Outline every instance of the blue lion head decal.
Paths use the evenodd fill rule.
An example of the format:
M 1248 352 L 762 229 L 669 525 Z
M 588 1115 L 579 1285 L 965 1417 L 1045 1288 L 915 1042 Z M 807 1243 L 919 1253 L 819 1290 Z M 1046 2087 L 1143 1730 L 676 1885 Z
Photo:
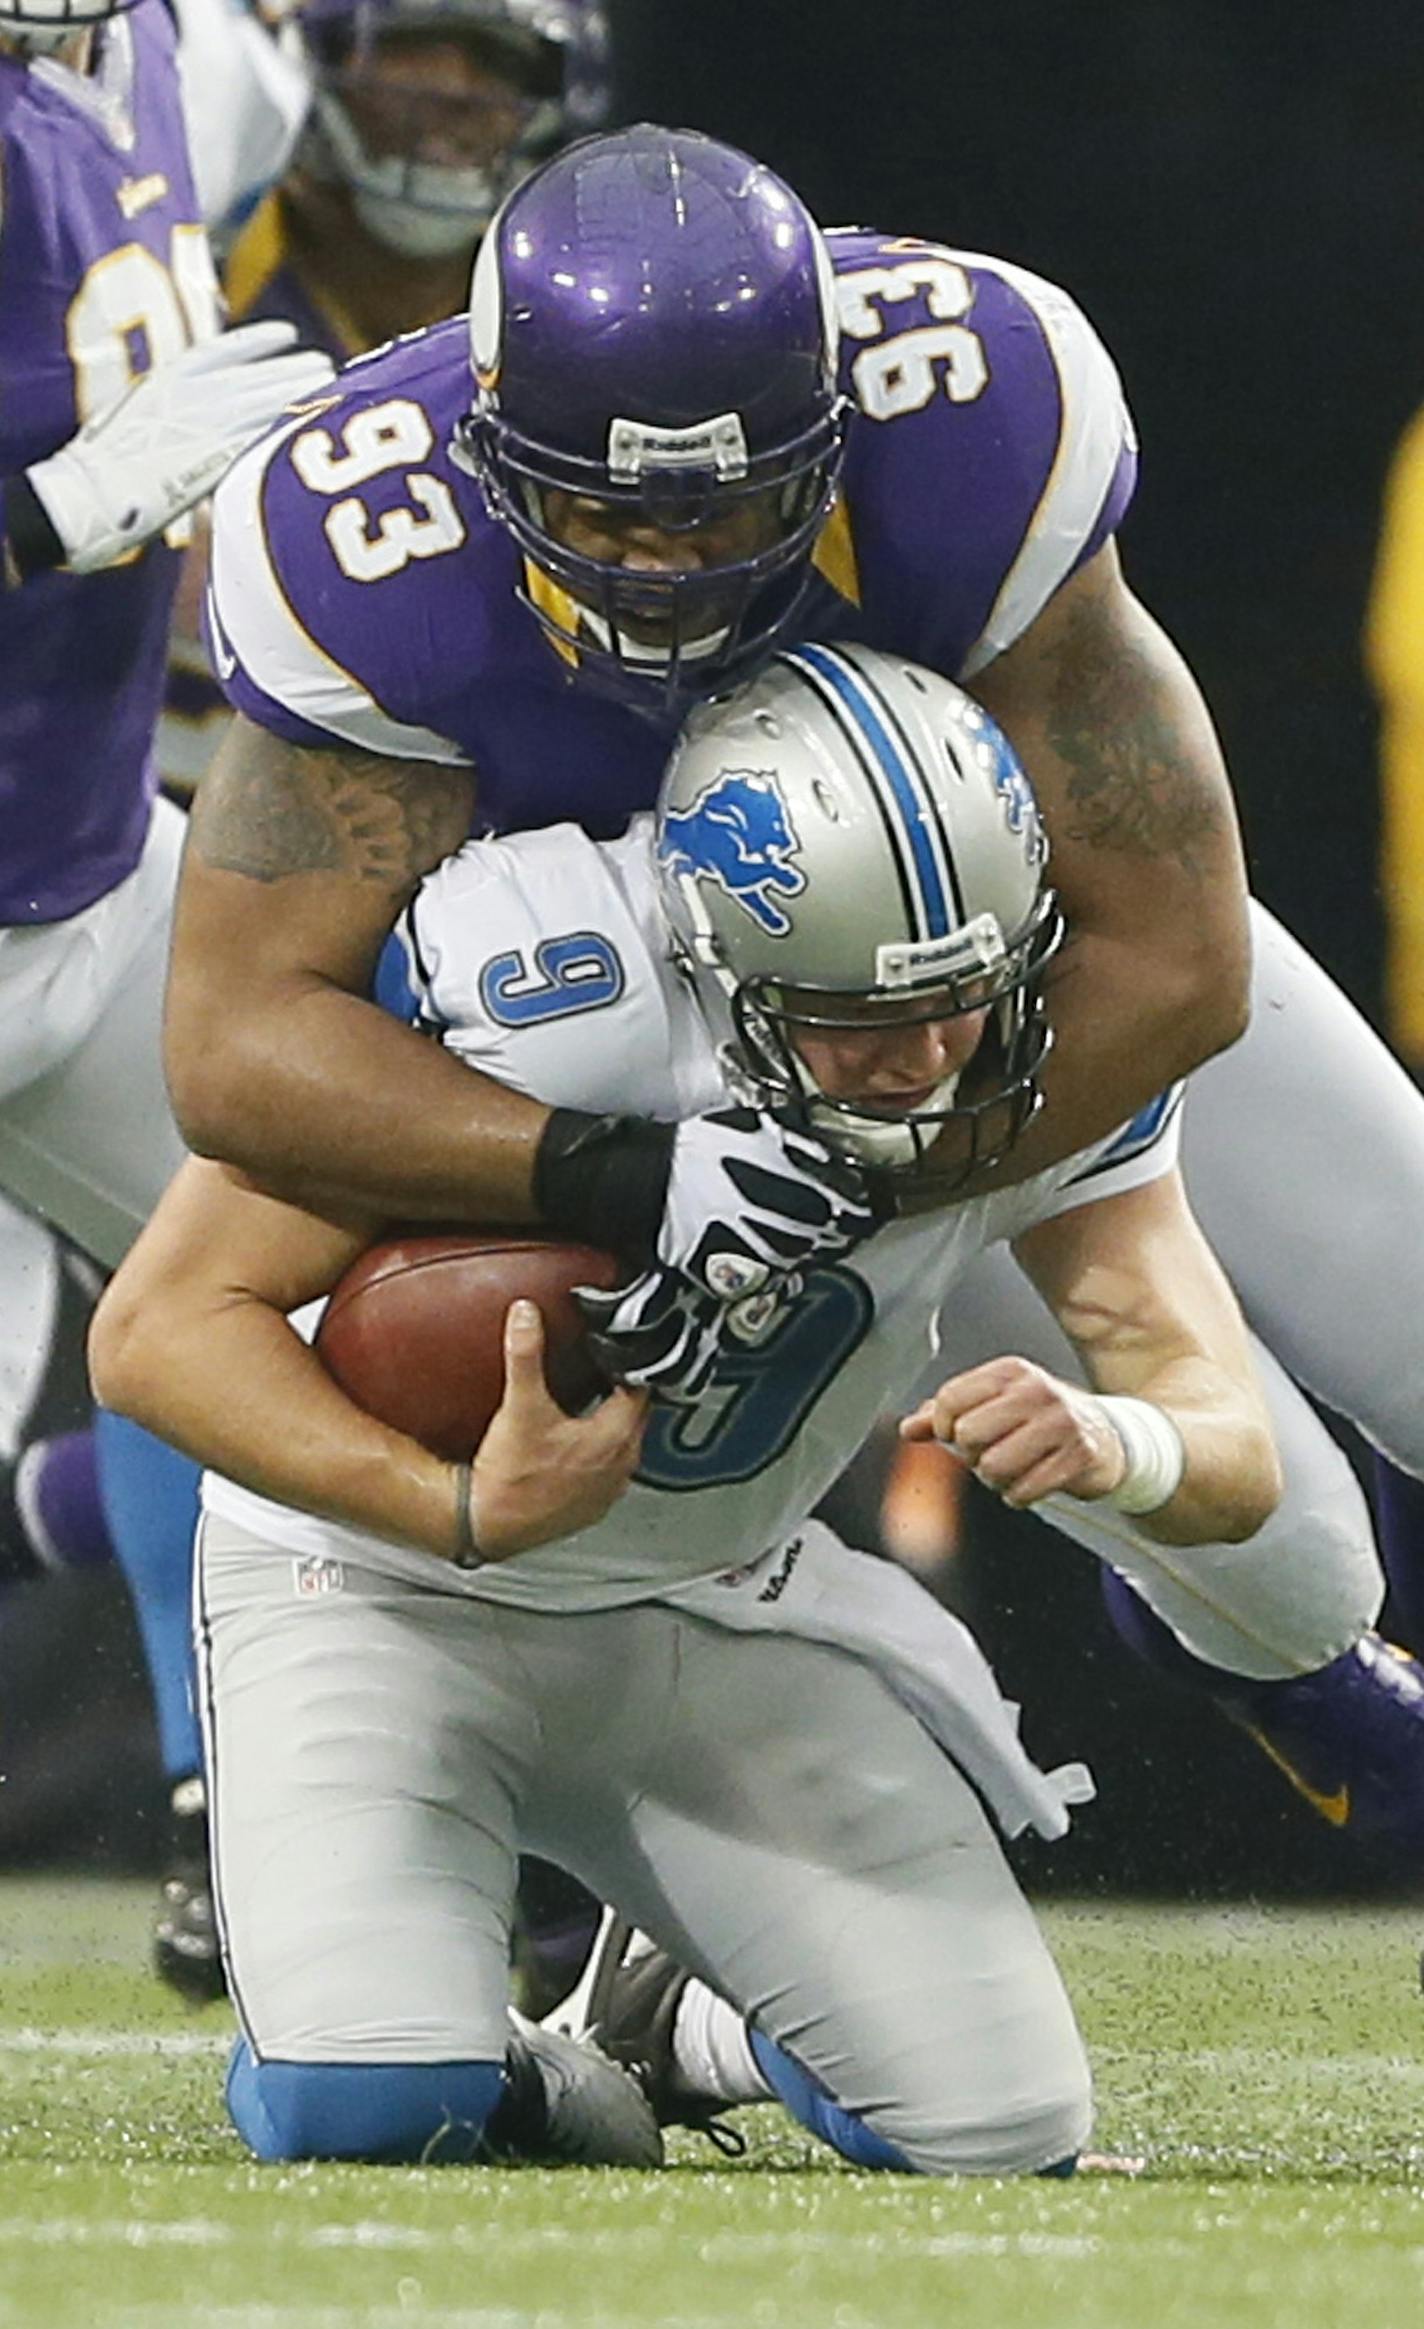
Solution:
M 1036 799 L 1029 780 L 1011 744 L 993 724 L 988 722 L 984 740 L 992 756 L 993 779 L 1010 833 L 1023 838 L 1031 862 L 1037 862 L 1046 852 Z
M 794 896 L 806 889 L 805 874 L 790 861 L 801 848 L 775 778 L 765 771 L 724 770 L 684 809 L 664 813 L 658 850 L 668 873 L 715 881 L 766 933 L 780 937 L 789 935 L 792 925 L 775 895 Z

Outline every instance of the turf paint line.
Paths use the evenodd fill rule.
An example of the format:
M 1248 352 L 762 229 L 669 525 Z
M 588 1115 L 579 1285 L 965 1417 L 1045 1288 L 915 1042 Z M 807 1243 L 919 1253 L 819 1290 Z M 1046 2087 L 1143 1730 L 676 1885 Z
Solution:
M 593 2316 L 582 2310 L 570 2314 L 544 2306 L 532 2311 L 506 2309 L 455 2310 L 405 2300 L 396 2306 L 331 2308 L 301 2306 L 203 2307 L 196 2317 L 192 2304 L 127 2305 L 103 2314 L 103 2329 L 194 2329 L 195 2319 L 206 2329 L 627 2329 L 627 2313 Z M 710 2315 L 669 2315 L 659 2329 L 726 2329 L 725 2314 Z M 11 2317 L 28 2329 L 33 2315 L 13 2315 L 0 2299 L 0 2323 Z
M 209 2056 L 219 2059 L 231 2049 L 234 2034 L 184 2033 L 150 2031 L 14 2028 L 0 2028 L 0 2055 L 57 2055 L 88 2059 Z
M 567 2312 L 541 2303 L 535 2310 L 502 2308 L 452 2309 L 446 2305 L 420 2305 L 416 2283 L 397 2306 L 348 2307 L 255 2305 L 234 2307 L 205 2306 L 199 2316 L 203 2329 L 428 2329 L 523 2329 L 628 2329 L 628 2313 Z M 103 2329 L 195 2329 L 192 2305 L 127 2305 L 106 2316 Z M 726 2313 L 694 2314 L 679 2312 L 663 2315 L 658 2329 L 727 2329 Z
M 861 2259 L 892 2248 L 895 2256 L 932 2260 L 949 2257 L 1020 2255 L 1066 2261 L 1095 2259 L 1105 2244 L 1092 2235 L 957 2232 L 916 2235 L 900 2228 L 884 2239 L 858 2232 L 837 2233 L 798 2228 L 713 2234 L 699 2241 L 699 2257 L 707 2264 L 747 2261 L 793 2249 L 798 2257 L 852 2252 Z M 0 2245 L 49 2247 L 150 2246 L 213 2247 L 236 2244 L 247 2236 L 239 2226 L 212 2218 L 52 2218 L 0 2219 Z M 460 2225 L 441 2230 L 368 2220 L 300 2227 L 275 2224 L 264 2229 L 264 2244 L 311 2250 L 397 2251 L 405 2253 L 484 2252 L 490 2236 L 485 2228 Z M 522 2251 L 547 2255 L 554 2248 L 626 2256 L 633 2250 L 662 2248 L 667 2234 L 661 2225 L 604 2231 L 545 2225 L 522 2231 L 502 2226 L 497 2235 L 502 2256 Z

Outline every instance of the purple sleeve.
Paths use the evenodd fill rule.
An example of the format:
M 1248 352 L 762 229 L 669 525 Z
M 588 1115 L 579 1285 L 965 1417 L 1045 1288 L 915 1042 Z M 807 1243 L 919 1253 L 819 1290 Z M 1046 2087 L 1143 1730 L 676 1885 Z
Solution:
M 843 381 L 856 402 L 845 487 L 851 574 L 868 637 L 957 677 L 968 677 L 1021 634 L 1057 587 L 1107 538 L 1129 503 L 1135 469 L 1132 433 L 1116 372 L 1092 329 L 1065 293 L 1022 270 L 975 255 L 860 233 L 832 237 L 843 323 Z

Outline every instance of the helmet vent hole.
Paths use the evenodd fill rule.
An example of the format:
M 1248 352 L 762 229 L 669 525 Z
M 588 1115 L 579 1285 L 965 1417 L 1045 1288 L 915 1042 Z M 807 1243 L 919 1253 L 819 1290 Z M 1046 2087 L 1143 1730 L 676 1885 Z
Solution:
M 819 808 L 829 823 L 838 824 L 842 821 L 841 807 L 832 789 L 820 777 L 812 779 L 813 795 Z

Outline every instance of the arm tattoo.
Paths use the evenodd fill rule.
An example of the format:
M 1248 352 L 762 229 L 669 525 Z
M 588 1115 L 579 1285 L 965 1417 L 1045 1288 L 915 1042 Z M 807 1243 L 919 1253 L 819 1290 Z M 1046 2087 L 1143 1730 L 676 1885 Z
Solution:
M 237 724 L 198 792 L 191 820 L 191 846 L 205 864 L 266 883 L 315 872 L 332 872 L 379 887 L 394 898 L 407 896 L 422 875 L 469 836 L 473 802 L 471 771 L 389 758 L 362 750 L 299 748 L 266 732 Z
M 1175 857 L 1187 873 L 1202 873 L 1224 831 L 1224 808 L 1212 770 L 1203 769 L 1199 757 L 1203 741 L 1214 751 L 1204 718 L 1169 687 L 1160 661 L 1144 648 L 1105 640 L 1090 611 L 1084 609 L 1071 626 L 1051 682 L 1046 734 L 1066 773 L 1067 840 L 1136 857 Z

